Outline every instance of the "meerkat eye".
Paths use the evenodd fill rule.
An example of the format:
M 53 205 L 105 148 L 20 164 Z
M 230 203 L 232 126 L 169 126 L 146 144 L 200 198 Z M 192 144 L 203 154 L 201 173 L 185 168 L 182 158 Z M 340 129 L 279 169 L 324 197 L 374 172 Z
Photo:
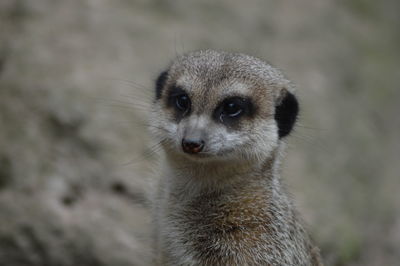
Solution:
M 176 108 L 183 112 L 187 111 L 190 107 L 190 100 L 187 94 L 183 94 L 175 96 L 175 104 Z
M 228 124 L 235 123 L 238 119 L 244 115 L 250 115 L 253 111 L 253 107 L 250 99 L 246 98 L 238 97 L 232 97 L 224 100 L 216 109 L 213 114 L 214 118 L 218 120 L 222 123 Z
M 181 117 L 188 114 L 190 112 L 191 106 L 191 101 L 189 96 L 185 90 L 178 86 L 172 86 L 169 88 L 169 92 L 167 100 L 167 105 L 175 109 L 177 117 Z
M 224 104 L 223 109 L 223 114 L 227 115 L 231 117 L 236 117 L 242 114 L 243 113 L 243 109 L 241 105 L 240 104 L 237 100 L 232 100 L 234 101 L 229 101 Z

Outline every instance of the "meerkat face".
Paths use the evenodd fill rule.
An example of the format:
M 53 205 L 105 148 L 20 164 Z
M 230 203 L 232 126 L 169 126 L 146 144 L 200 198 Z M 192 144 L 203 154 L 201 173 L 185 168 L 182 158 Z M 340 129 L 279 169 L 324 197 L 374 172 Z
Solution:
M 168 70 L 162 73 L 156 81 L 156 95 L 153 107 L 150 129 L 162 144 L 167 153 L 180 154 L 194 160 L 262 160 L 268 157 L 278 145 L 280 140 L 290 133 L 295 122 L 298 111 L 298 105 L 295 96 L 290 92 L 291 88 L 290 82 L 276 69 L 256 58 L 240 54 L 234 54 L 211 51 L 200 51 L 183 56 L 174 61 Z

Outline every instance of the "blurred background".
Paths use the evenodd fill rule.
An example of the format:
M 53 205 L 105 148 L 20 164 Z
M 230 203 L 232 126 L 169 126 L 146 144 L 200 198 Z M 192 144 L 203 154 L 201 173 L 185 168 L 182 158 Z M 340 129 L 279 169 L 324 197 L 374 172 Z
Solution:
M 0 0 L 0 266 L 117 266 L 148 265 L 150 229 L 148 195 L 151 191 L 152 175 L 157 157 L 146 129 L 147 106 L 151 103 L 154 79 L 178 53 L 207 48 L 246 53 L 260 57 L 282 69 L 297 86 L 302 109 L 299 124 L 290 138 L 283 176 L 315 240 L 321 248 L 326 265 L 398 265 L 400 258 L 400 93 L 400 17 L 400 2 L 395 0 L 265 1 L 112 0 Z

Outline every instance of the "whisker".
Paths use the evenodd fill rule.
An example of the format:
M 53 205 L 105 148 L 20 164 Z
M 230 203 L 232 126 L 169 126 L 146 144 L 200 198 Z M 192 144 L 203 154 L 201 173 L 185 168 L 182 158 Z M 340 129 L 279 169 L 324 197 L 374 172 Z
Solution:
M 95 97 L 92 99 L 94 99 L 99 103 L 103 105 L 111 107 L 115 107 L 124 109 L 128 109 L 132 111 L 149 111 L 151 107 L 150 104 L 145 103 L 141 102 L 136 102 L 124 101 L 116 99 L 111 99 Z
M 137 106 L 126 106 L 114 104 L 104 104 L 104 107 L 110 107 L 122 109 L 127 110 L 133 113 L 137 113 L 139 111 L 143 111 L 147 112 L 148 110 L 149 109 L 145 106 L 135 105 Z
M 151 159 L 151 157 L 158 153 L 161 150 L 163 142 L 164 143 L 166 143 L 170 140 L 164 139 L 162 139 L 148 148 L 146 150 L 143 154 L 140 154 L 133 159 L 126 163 L 122 164 L 122 166 L 132 165 L 133 164 L 143 162 L 144 159 Z
M 304 135 L 301 135 L 295 132 L 291 135 L 291 136 L 296 139 L 298 139 L 307 143 L 310 144 L 309 147 L 316 148 L 325 152 L 329 152 L 327 147 L 317 139 L 316 138 L 308 137 Z
M 294 126 L 297 127 L 307 129 L 319 131 L 326 131 L 326 129 L 319 128 L 307 126 L 303 124 L 299 123 L 298 123 Z
M 131 80 L 124 79 L 118 78 L 107 78 L 108 80 L 112 80 L 126 83 L 127 84 L 135 86 L 135 88 L 142 89 L 144 90 L 148 88 L 145 85 L 135 82 Z
M 103 102 L 108 102 L 121 104 L 129 106 L 136 106 L 138 105 L 150 107 L 151 106 L 150 103 L 142 102 L 144 101 L 138 102 L 127 101 L 116 99 L 110 99 L 98 97 L 94 97 L 95 100 L 97 100 L 102 103 Z

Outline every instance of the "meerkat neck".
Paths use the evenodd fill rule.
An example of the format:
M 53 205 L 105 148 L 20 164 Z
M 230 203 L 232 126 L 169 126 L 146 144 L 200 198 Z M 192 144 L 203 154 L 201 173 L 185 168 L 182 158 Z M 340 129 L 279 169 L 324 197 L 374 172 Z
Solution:
M 174 190 L 185 192 L 186 195 L 193 195 L 204 192 L 218 191 L 230 186 L 250 185 L 262 182 L 274 182 L 278 181 L 279 168 L 278 152 L 274 152 L 271 156 L 263 160 L 245 161 L 222 161 L 201 163 L 187 159 L 178 158 L 175 156 L 166 156 L 164 168 L 168 182 Z

